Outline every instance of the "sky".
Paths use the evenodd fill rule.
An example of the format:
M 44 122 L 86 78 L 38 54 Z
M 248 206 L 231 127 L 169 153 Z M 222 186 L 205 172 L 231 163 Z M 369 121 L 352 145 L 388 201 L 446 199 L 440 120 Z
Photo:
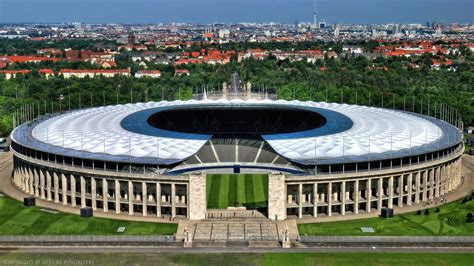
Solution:
M 75 22 L 92 23 L 165 23 L 173 22 L 206 23 L 269 22 L 292 23 L 297 19 L 301 21 L 312 21 L 312 13 L 314 0 L 0 0 L 0 23 L 30 22 L 35 23 Z M 386 23 L 423 23 L 435 21 L 446 23 L 456 22 L 463 23 L 474 23 L 474 0 L 317 0 L 318 21 L 324 19 L 329 23 L 359 24 Z

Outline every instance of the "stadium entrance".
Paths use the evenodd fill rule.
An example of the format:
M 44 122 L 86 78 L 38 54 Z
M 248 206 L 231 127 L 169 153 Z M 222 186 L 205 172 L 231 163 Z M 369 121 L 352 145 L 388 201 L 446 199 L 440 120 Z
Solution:
M 258 174 L 209 174 L 206 178 L 206 196 L 208 213 L 207 218 L 213 219 L 224 218 L 249 218 L 266 217 L 268 204 L 268 175 Z M 220 217 L 224 215 L 223 210 L 227 210 L 232 212 L 231 217 Z

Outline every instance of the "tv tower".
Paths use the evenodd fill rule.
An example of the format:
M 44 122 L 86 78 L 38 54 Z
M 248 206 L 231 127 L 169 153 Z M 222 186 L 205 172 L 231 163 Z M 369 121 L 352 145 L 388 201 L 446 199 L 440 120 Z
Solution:
M 314 28 L 318 28 L 317 19 L 316 1 L 317 0 L 314 0 L 314 4 L 313 17 L 313 26 Z

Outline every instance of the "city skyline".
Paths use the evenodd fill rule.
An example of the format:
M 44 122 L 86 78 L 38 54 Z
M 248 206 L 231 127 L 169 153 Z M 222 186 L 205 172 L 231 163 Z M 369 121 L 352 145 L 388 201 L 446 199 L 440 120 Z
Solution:
M 173 1 L 161 0 L 156 1 L 146 0 L 95 0 L 82 0 L 78 1 L 62 0 L 42 0 L 38 1 L 26 0 L 0 0 L 0 23 L 68 23 L 76 21 L 86 23 L 114 23 L 147 24 L 176 22 L 191 23 L 227 23 L 254 22 L 258 23 L 271 22 L 286 23 L 290 24 L 297 20 L 304 22 L 312 22 L 314 0 L 296 0 L 292 1 L 274 0 L 226 0 L 225 4 L 216 0 L 202 0 L 198 4 L 190 0 L 177 0 Z M 332 24 L 374 24 L 397 23 L 422 23 L 435 21 L 443 23 L 474 23 L 474 5 L 472 1 L 466 0 L 417 0 L 413 1 L 403 0 L 396 1 L 378 0 L 360 0 L 356 1 L 344 0 L 329 1 L 325 0 L 318 0 L 317 5 L 317 12 L 318 22 L 323 20 Z

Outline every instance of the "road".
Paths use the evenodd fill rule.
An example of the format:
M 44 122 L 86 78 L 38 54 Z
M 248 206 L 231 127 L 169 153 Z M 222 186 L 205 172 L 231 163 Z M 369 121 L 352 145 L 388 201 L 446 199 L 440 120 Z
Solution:
M 196 254 L 207 253 L 266 253 L 270 252 L 301 253 L 358 253 L 362 252 L 373 253 L 474 253 L 474 247 L 384 247 L 377 246 L 367 247 L 318 247 L 296 248 L 287 249 L 277 248 L 255 248 L 233 247 L 232 249 L 226 248 L 217 248 L 213 247 L 199 248 L 154 247 L 146 246 L 121 246 L 117 247 L 111 246 L 31 246 L 29 247 L 18 247 L 12 248 L 8 247 L 0 248 L 0 253 L 7 253 L 11 252 L 22 253 L 178 253 L 176 254 L 185 253 Z

